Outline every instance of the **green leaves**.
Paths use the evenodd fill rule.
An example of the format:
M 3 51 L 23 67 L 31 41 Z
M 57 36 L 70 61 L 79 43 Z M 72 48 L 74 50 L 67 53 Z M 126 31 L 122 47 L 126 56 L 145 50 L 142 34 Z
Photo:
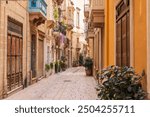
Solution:
M 48 72 L 50 69 L 50 65 L 49 64 L 45 64 L 45 70 Z
M 93 65 L 93 61 L 90 57 L 86 57 L 88 58 L 85 58 L 85 64 L 84 65 L 86 69 L 92 69 Z
M 55 7 L 53 13 L 54 19 L 57 21 L 59 17 L 58 9 L 59 8 Z
M 100 73 L 99 76 L 100 79 L 103 80 L 102 85 L 99 85 L 99 88 L 96 88 L 99 90 L 98 94 L 98 98 L 102 100 L 130 100 L 128 99 L 136 100 L 140 100 L 145 98 L 146 94 L 143 90 L 142 88 L 141 81 L 142 76 L 139 75 L 135 73 L 135 70 L 131 67 L 126 67 L 128 66 L 122 67 L 115 66 L 111 66 L 107 68 L 102 70 L 103 71 L 97 73 Z

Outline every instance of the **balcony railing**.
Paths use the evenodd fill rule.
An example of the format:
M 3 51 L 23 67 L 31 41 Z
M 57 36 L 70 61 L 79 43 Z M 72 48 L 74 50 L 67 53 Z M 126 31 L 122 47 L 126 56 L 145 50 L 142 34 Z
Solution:
M 29 0 L 29 12 L 32 13 L 40 13 L 44 16 L 46 17 L 47 13 L 47 5 L 45 1 L 46 0 Z
M 105 4 L 104 6 L 105 1 L 103 0 L 91 0 L 90 5 L 91 10 L 104 10 L 104 8 Z

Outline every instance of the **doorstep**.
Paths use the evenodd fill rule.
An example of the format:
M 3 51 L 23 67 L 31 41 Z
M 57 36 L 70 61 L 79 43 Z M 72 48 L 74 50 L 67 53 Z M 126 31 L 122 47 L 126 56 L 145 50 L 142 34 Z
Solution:
M 23 85 L 22 85 L 18 87 L 8 92 L 7 91 L 7 96 L 3 98 L 5 98 L 8 97 L 22 90 L 23 89 Z

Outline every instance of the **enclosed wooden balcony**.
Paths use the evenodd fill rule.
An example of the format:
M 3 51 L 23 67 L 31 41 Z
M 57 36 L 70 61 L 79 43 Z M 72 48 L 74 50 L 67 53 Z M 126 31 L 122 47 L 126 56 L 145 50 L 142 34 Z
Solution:
M 94 27 L 103 27 L 104 21 L 104 12 L 105 0 L 90 0 L 90 19 L 93 23 Z
M 46 0 L 29 0 L 28 5 L 29 3 L 28 7 L 29 6 L 28 8 L 30 16 L 30 22 L 31 20 L 34 24 L 39 25 L 42 23 L 44 23 L 46 19 L 47 11 L 47 5 L 45 1 Z

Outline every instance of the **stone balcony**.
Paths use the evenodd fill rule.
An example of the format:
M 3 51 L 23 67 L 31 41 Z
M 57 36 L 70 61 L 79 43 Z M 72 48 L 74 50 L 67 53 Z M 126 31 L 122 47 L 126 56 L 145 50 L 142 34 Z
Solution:
M 70 17 L 70 18 L 67 19 L 67 29 L 69 30 L 73 29 L 74 25 L 74 19 Z
M 45 1 L 46 0 L 29 0 L 28 5 L 29 6 L 28 9 L 30 16 L 30 21 L 32 21 L 35 25 L 39 25 L 45 22 L 47 13 L 47 5 Z
M 103 27 L 104 21 L 104 12 L 105 0 L 90 0 L 90 14 L 89 12 L 90 21 L 94 23 L 93 24 L 95 28 L 99 27 Z
M 78 42 L 76 45 L 76 49 L 78 52 L 81 48 L 81 44 Z
M 85 4 L 84 7 L 84 16 L 87 18 L 89 18 L 90 6 L 89 4 Z

